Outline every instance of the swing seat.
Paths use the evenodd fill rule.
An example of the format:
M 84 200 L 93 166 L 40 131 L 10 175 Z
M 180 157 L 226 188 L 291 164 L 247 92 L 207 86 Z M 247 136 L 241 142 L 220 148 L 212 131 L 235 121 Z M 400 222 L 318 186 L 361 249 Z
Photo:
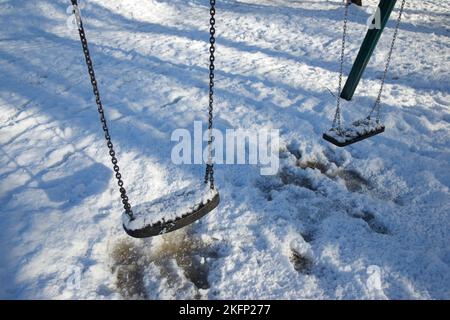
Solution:
M 366 139 L 381 133 L 385 131 L 385 127 L 380 121 L 366 118 L 361 120 L 355 121 L 351 126 L 343 128 L 340 130 L 333 128 L 323 134 L 323 138 L 329 142 L 339 147 L 344 147 L 349 145 Z
M 138 205 L 133 208 L 134 218 L 133 220 L 124 212 L 122 216 L 123 227 L 128 235 L 135 238 L 143 238 L 160 235 L 179 229 L 192 223 L 206 215 L 218 206 L 220 199 L 219 194 L 216 188 L 211 189 L 209 184 L 201 183 L 197 183 L 189 186 L 152 201 Z

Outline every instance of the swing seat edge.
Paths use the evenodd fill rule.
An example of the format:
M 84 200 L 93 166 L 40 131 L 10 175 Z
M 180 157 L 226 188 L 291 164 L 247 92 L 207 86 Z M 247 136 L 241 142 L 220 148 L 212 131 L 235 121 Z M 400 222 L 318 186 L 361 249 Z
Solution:
M 179 229 L 195 222 L 216 208 L 221 200 L 217 189 L 206 191 L 198 191 L 205 194 L 201 198 L 193 199 L 183 199 L 182 202 L 190 202 L 194 204 L 191 209 L 187 210 L 177 205 L 175 197 L 184 197 L 183 190 L 182 190 L 155 200 L 148 203 L 144 203 L 136 207 L 138 215 L 140 221 L 131 220 L 124 212 L 122 222 L 125 232 L 132 237 L 137 238 L 145 238 L 164 234 Z M 156 213 L 155 210 L 169 213 L 166 219 L 152 219 L 152 216 Z M 159 202 L 163 199 L 163 203 Z
M 323 134 L 323 139 L 339 147 L 344 147 L 355 143 L 369 138 L 382 133 L 385 131 L 385 126 L 380 123 L 371 123 L 368 119 L 354 122 L 351 126 L 342 130 L 342 134 L 340 134 L 334 129 L 329 130 Z

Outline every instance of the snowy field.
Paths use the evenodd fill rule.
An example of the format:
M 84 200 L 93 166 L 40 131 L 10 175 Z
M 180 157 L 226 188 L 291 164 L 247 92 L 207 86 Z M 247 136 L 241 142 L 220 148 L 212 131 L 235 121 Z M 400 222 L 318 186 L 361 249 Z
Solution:
M 137 240 L 127 237 L 121 226 L 122 209 L 91 90 L 77 32 L 66 27 L 68 0 L 1 0 L 0 13 L 0 298 L 103 299 L 186 299 L 257 298 L 292 299 L 450 299 L 450 2 L 436 0 L 408 1 L 385 90 L 382 114 L 386 133 L 344 149 L 334 148 L 320 137 L 330 126 L 334 108 L 338 75 L 343 13 L 341 0 L 219 0 L 217 6 L 217 53 L 216 128 L 280 129 L 280 170 L 276 176 L 261 176 L 258 165 L 217 165 L 215 178 L 221 194 L 220 207 L 193 226 L 155 239 Z M 171 131 L 182 127 L 192 131 L 194 120 L 206 121 L 207 112 L 209 0 L 88 0 L 82 12 L 105 108 L 132 205 L 150 201 L 202 177 L 203 166 L 175 166 L 171 161 Z M 366 115 L 376 97 L 395 22 L 391 19 L 352 102 L 344 102 L 344 118 L 350 122 Z M 351 7 L 345 70 L 347 75 L 366 30 L 367 8 Z

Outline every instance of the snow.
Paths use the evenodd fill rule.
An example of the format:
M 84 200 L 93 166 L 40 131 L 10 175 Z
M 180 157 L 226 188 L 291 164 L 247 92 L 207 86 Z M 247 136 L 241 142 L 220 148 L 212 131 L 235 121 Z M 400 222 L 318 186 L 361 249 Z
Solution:
M 29 1 L 0 1 L 0 227 L 0 298 L 111 299 L 137 298 L 156 299 L 257 299 L 450 299 L 450 61 L 449 1 L 408 1 L 383 95 L 382 120 L 387 132 L 343 149 L 334 147 L 322 139 L 322 133 L 330 128 L 336 100 L 329 91 L 336 92 L 342 29 L 342 1 L 229 0 L 217 1 L 216 128 L 280 129 L 280 170 L 276 176 L 261 176 L 258 165 L 217 165 L 215 171 L 222 202 L 217 209 L 194 225 L 163 236 L 143 240 L 131 239 L 122 230 L 120 199 L 98 117 L 77 32 L 67 28 L 69 1 L 55 0 Z M 208 85 L 208 0 L 124 0 L 119 2 L 88 0 L 82 14 L 111 133 L 132 206 L 151 201 L 199 180 L 205 172 L 202 165 L 172 165 L 170 135 L 175 128 L 192 129 L 194 120 L 207 121 Z M 395 22 L 390 21 L 352 102 L 342 102 L 345 123 L 364 118 L 375 101 Z M 367 7 L 351 6 L 345 71 L 347 75 L 366 31 Z
M 133 207 L 133 220 L 124 212 L 122 215 L 122 221 L 125 227 L 130 230 L 137 230 L 163 222 L 172 222 L 189 214 L 197 210 L 203 205 L 212 200 L 218 193 L 216 188 L 213 189 L 202 181 L 195 183 L 181 189 L 149 202 L 143 203 Z

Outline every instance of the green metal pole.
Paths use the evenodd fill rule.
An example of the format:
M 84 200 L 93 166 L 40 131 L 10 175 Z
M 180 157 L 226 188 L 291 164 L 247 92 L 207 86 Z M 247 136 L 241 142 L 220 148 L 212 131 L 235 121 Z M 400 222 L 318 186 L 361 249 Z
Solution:
M 368 63 L 375 49 L 383 31 L 395 6 L 397 0 L 381 0 L 379 4 L 380 16 L 380 28 L 369 29 L 363 42 L 357 57 L 341 94 L 341 98 L 350 101 L 352 98 Z

